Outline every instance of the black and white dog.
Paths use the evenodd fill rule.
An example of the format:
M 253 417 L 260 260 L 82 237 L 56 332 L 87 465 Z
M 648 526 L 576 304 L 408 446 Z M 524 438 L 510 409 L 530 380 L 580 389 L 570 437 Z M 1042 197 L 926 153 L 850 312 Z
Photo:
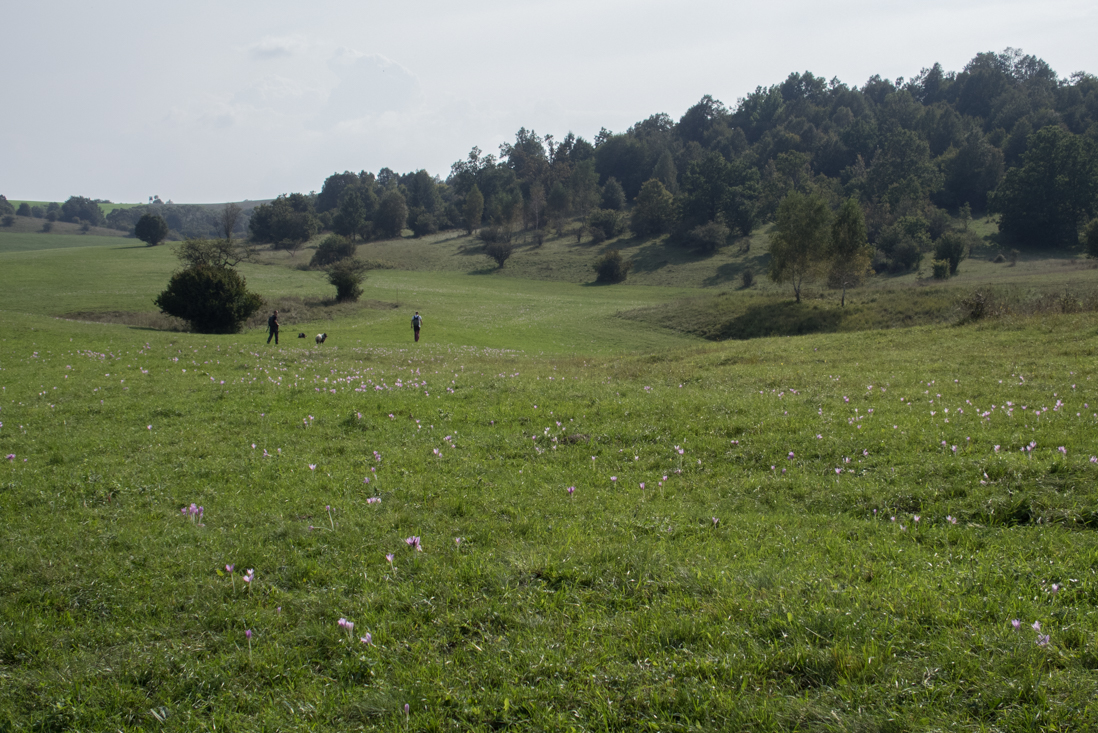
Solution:
M 327 337 L 327 333 L 321 333 L 316 336 L 316 343 L 318 346 L 323 343 L 324 343 Z

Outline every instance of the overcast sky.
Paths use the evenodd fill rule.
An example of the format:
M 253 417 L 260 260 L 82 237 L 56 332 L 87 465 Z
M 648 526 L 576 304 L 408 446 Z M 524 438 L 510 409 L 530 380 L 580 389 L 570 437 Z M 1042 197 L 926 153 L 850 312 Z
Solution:
M 708 93 L 730 106 L 757 87 L 778 83 L 795 70 L 860 85 L 872 75 L 910 78 L 935 62 L 958 72 L 976 53 L 1014 47 L 1044 59 L 1064 78 L 1076 71 L 1098 72 L 1098 4 L 1091 0 L 988 2 L 977 0 L 870 1 L 608 0 L 406 0 L 402 2 L 199 0 L 170 3 L 111 0 L 7 4 L 0 61 L 6 77 L 0 127 L 6 153 L 0 159 L 0 192 L 12 199 L 59 200 L 75 194 L 121 202 L 143 201 L 153 194 L 184 204 L 270 198 L 284 192 L 318 190 L 332 171 L 390 168 L 402 173 L 423 168 L 442 177 L 475 145 L 492 154 L 522 126 L 560 138 L 570 130 L 591 140 L 602 126 L 617 132 L 657 112 L 676 118 Z

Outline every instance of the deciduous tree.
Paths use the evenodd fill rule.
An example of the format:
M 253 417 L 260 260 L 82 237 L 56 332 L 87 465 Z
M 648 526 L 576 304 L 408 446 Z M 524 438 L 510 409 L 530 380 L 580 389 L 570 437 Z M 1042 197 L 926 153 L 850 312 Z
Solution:
M 779 205 L 773 233 L 771 237 L 769 275 L 774 282 L 792 284 L 796 301 L 800 302 L 803 283 L 813 279 L 826 261 L 827 250 L 830 238 L 831 213 L 822 197 L 815 193 L 805 194 L 793 191 Z
M 870 270 L 872 250 L 868 242 L 864 215 L 860 206 L 855 199 L 847 199 L 841 206 L 832 224 L 827 250 L 827 258 L 829 262 L 828 284 L 832 287 L 842 288 L 841 306 L 845 306 L 845 293 L 847 288 L 860 285 Z
M 149 246 L 155 246 L 162 242 L 167 236 L 169 232 L 169 227 L 166 221 L 160 216 L 156 214 L 145 214 L 140 218 L 135 226 L 134 233 L 137 238 L 145 243 Z

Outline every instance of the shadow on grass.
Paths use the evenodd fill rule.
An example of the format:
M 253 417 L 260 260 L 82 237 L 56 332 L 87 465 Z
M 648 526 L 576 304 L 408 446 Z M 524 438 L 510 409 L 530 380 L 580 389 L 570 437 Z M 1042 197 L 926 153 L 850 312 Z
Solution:
M 688 248 L 670 244 L 668 238 L 664 238 L 642 240 L 636 239 L 630 240 L 626 243 L 617 244 L 611 249 L 620 249 L 624 251 L 627 245 L 634 249 L 631 259 L 633 271 L 651 273 L 668 266 L 691 264 L 711 258 L 714 253 L 698 251 Z
M 703 281 L 704 286 L 715 286 L 742 280 L 743 273 L 747 270 L 751 270 L 756 281 L 767 272 L 770 257 L 769 253 L 759 253 L 754 255 L 744 257 L 740 262 L 729 262 L 718 266 L 712 275 Z
M 787 336 L 834 332 L 839 330 L 843 320 L 843 314 L 837 310 L 797 302 L 764 303 L 750 307 L 741 314 L 719 324 L 705 334 L 706 338 L 714 340 L 741 340 L 777 336 Z

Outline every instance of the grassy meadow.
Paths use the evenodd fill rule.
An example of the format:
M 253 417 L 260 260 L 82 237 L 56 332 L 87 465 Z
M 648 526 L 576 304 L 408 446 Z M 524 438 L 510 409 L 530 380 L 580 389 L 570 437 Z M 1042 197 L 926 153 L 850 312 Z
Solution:
M 725 323 L 788 306 L 792 295 L 766 282 L 741 290 L 737 272 L 765 262 L 765 232 L 749 248 L 704 258 L 676 253 L 659 241 L 593 246 L 564 239 L 520 248 L 500 273 L 463 237 L 362 245 L 358 255 L 387 266 L 370 272 L 361 304 L 334 306 L 324 274 L 297 268 L 312 254 L 275 252 L 241 268 L 250 287 L 285 312 L 280 346 L 268 345 L 260 317 L 240 335 L 210 336 L 164 329 L 150 304 L 177 265 L 170 247 L 147 248 L 134 240 L 0 233 L 0 730 L 237 730 L 1084 731 L 1098 729 L 1098 491 L 1098 315 L 1086 308 L 1045 309 L 958 325 L 957 302 L 977 287 L 1018 293 L 1091 292 L 1097 273 L 1079 260 L 1022 258 L 1014 268 L 973 256 L 950 283 L 887 277 L 849 295 L 865 327 L 877 327 L 870 305 L 933 301 L 921 326 L 856 331 L 850 323 L 804 335 L 713 342 L 692 323 Z M 593 287 L 590 263 L 608 245 L 641 263 L 623 286 Z M 836 293 L 815 290 L 803 308 L 837 309 Z M 423 341 L 413 344 L 408 319 L 417 308 L 424 315 Z

